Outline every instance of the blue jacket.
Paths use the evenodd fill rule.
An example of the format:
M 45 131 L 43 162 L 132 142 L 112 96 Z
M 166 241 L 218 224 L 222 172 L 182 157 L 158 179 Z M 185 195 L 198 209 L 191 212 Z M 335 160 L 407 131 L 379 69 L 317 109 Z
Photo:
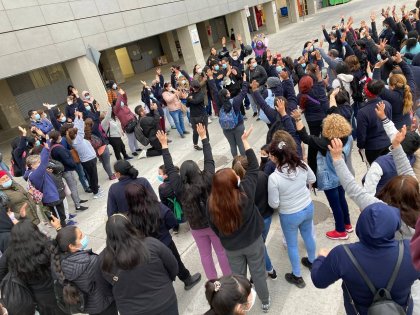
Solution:
M 116 213 L 126 213 L 128 210 L 128 205 L 125 196 L 125 186 L 131 183 L 135 183 L 143 186 L 151 192 L 157 197 L 150 183 L 146 178 L 140 177 L 135 179 L 125 176 L 121 176 L 118 182 L 111 185 L 109 189 L 108 195 L 107 206 L 107 215 L 110 216 Z
M 72 171 L 76 170 L 76 165 L 70 152 L 69 149 L 65 148 L 62 144 L 55 144 L 50 147 L 51 154 L 51 158 L 60 162 L 63 164 L 65 172 Z
M 41 163 L 36 170 L 27 170 L 24 177 L 28 179 L 35 188 L 43 193 L 42 203 L 46 205 L 54 203 L 60 200 L 59 193 L 55 183 L 53 179 L 50 174 L 46 170 L 48 165 L 50 152 L 48 148 L 43 148 L 40 155 L 41 159 Z
M 307 94 L 310 98 L 307 100 L 306 105 L 304 110 L 305 118 L 308 122 L 322 121 L 326 117 L 329 107 L 329 103 L 323 82 L 315 82 L 310 92 Z M 297 95 L 298 103 L 299 105 L 302 94 Z
M 377 289 L 386 286 L 394 269 L 398 255 L 398 242 L 395 238 L 395 233 L 400 227 L 401 220 L 399 210 L 382 203 L 374 203 L 361 212 L 355 230 L 360 241 L 347 245 L 364 271 Z M 373 301 L 373 295 L 348 257 L 342 245 L 337 245 L 326 257 L 320 256 L 313 263 L 311 274 L 312 281 L 317 288 L 326 288 L 341 278 L 348 288 L 357 308 L 361 315 L 367 315 L 367 309 Z M 404 240 L 404 257 L 396 280 L 391 292 L 392 299 L 405 308 L 414 281 L 420 277 L 420 273 L 414 269 L 411 259 L 409 240 Z M 347 315 L 355 315 L 347 293 L 343 287 L 344 302 Z M 407 315 L 412 314 L 412 302 Z
M 357 144 L 358 148 L 362 149 L 371 150 L 378 150 L 383 149 L 390 145 L 390 141 L 383 127 L 382 122 L 378 118 L 375 111 L 377 104 L 383 100 L 378 97 L 362 104 L 357 115 Z M 392 108 L 389 102 L 384 101 L 385 105 L 385 112 L 388 118 L 392 120 Z
M 44 134 L 48 134 L 50 131 L 54 129 L 53 125 L 48 121 L 46 120 L 32 121 L 31 119 L 31 126 L 34 126 L 41 130 Z

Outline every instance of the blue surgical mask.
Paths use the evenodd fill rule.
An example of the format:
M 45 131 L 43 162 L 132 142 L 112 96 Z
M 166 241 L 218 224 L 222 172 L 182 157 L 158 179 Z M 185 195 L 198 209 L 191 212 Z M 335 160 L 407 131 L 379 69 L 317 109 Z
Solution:
M 225 69 L 227 68 L 227 64 L 225 63 L 226 64 L 222 64 L 222 68 Z
M 91 106 L 89 105 L 84 108 L 88 111 L 92 110 L 91 109 Z
M 302 66 L 304 68 L 306 68 L 306 63 L 303 63 Z
M 81 250 L 87 249 L 85 248 L 88 246 L 89 240 L 87 235 L 85 234 L 80 243 L 81 245 L 80 251 Z
M 377 60 L 380 61 L 382 60 L 382 58 L 381 54 L 377 54 Z
M 276 69 L 276 70 L 279 74 L 283 69 L 283 67 L 281 66 L 277 66 Z
M 11 180 L 10 178 L 8 181 L 2 184 L 2 187 L 6 189 L 11 187 L 13 182 L 12 178 Z
M 66 117 L 64 116 L 59 120 L 63 123 L 66 121 Z
M 253 68 L 255 69 L 258 65 L 257 61 L 256 63 L 255 61 L 252 65 Z
M 91 96 L 90 95 L 86 95 L 85 98 L 88 100 L 90 100 Z
M 36 119 L 34 120 L 40 120 L 41 118 L 39 114 L 35 114 L 34 118 Z
M 214 68 L 215 71 L 219 71 L 220 68 L 219 65 L 216 65 Z
M 41 142 L 38 140 L 36 140 L 34 145 L 36 146 L 40 146 Z
M 158 175 L 157 177 L 158 181 L 163 182 L 164 182 L 164 179 L 162 175 Z

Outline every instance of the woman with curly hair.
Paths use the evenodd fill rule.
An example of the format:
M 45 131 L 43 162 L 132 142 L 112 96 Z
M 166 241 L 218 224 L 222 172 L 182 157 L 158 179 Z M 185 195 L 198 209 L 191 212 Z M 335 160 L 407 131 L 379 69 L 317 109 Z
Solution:
M 28 287 L 32 293 L 33 299 L 37 306 L 39 313 L 43 315 L 59 315 L 64 314 L 57 305 L 53 287 L 53 282 L 50 265 L 51 250 L 50 252 L 51 243 L 47 237 L 28 219 L 23 219 L 12 228 L 9 246 L 0 260 L 0 281 L 3 280 L 8 272 L 14 275 Z M 34 314 L 35 306 L 21 304 L 13 307 L 9 305 L 4 305 L 8 310 L 10 315 L 30 315 Z
M 332 161 L 331 155 L 328 150 L 328 146 L 333 138 L 340 138 L 344 144 L 344 148 L 343 152 L 350 170 L 352 170 L 351 161 L 350 159 L 353 139 L 351 135 L 352 129 L 350 124 L 343 116 L 336 114 L 331 114 L 324 119 L 322 126 L 322 135 L 319 137 L 307 134 L 306 130 L 301 120 L 301 112 L 297 110 L 292 114 L 296 121 L 296 128 L 301 140 L 310 147 L 318 151 L 316 161 L 317 169 L 316 173 L 317 181 L 317 188 L 325 192 L 327 199 L 332 210 L 335 221 L 335 229 L 326 233 L 327 238 L 335 240 L 344 240 L 349 238 L 348 233 L 354 232 L 350 220 L 348 205 L 345 196 L 345 192 L 335 171 Z

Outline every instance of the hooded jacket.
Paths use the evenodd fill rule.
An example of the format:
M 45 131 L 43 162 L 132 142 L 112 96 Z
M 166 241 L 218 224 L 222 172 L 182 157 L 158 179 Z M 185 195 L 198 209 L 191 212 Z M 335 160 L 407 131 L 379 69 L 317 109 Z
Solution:
M 383 203 L 379 202 L 370 205 L 362 211 L 356 226 L 356 233 L 360 241 L 347 246 L 377 289 L 386 287 L 397 262 L 399 242 L 394 237 L 395 233 L 400 227 L 401 218 L 398 210 Z M 345 283 L 361 315 L 367 314 L 368 307 L 373 303 L 373 296 L 363 279 L 346 254 L 343 246 L 339 245 L 330 252 L 327 257 L 320 256 L 313 263 L 311 274 L 312 281 L 317 288 L 325 288 L 340 279 Z M 405 308 L 407 303 L 413 282 L 420 277 L 420 273 L 415 270 L 411 261 L 411 256 L 409 248 L 409 240 L 404 240 L 404 255 L 398 275 L 390 293 L 394 301 Z M 344 302 L 347 315 L 355 315 L 354 311 L 347 293 L 343 287 Z M 407 313 L 412 315 L 412 302 L 411 304 Z
M 352 103 L 354 102 L 352 96 L 353 93 L 351 87 L 351 82 L 353 81 L 354 77 L 354 76 L 349 74 L 345 74 L 341 73 L 343 74 L 338 74 L 336 79 L 332 82 L 332 87 L 333 89 L 338 88 L 340 88 L 342 83 L 344 89 L 348 92 L 350 99 L 350 104 L 354 104 Z

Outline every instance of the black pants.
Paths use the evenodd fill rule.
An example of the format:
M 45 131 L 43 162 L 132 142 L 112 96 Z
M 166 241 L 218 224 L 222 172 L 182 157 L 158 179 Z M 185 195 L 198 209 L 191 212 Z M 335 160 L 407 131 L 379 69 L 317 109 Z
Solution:
M 93 159 L 85 162 L 81 162 L 82 165 L 84 169 L 88 179 L 90 189 L 92 190 L 93 194 L 97 194 L 98 192 L 98 183 L 97 162 L 97 157 Z
M 66 218 L 64 205 L 62 200 L 59 204 L 52 206 L 54 205 L 50 205 L 46 204 L 46 205 L 54 216 L 58 218 L 59 218 L 61 226 L 64 227 L 66 226 Z
M 99 313 L 93 314 L 89 314 L 92 315 L 118 315 L 118 312 L 115 301 L 108 307 L 108 308 L 103 311 Z
M 125 160 L 128 156 L 126 152 L 125 145 L 120 137 L 109 137 L 108 139 L 109 141 L 110 146 L 111 145 L 113 149 L 117 160 L 121 160 L 121 153 Z
M 206 116 L 200 116 L 196 117 L 190 117 L 190 121 L 192 126 L 193 132 L 193 144 L 196 145 L 198 144 L 198 140 L 199 136 L 197 130 L 197 125 L 200 123 L 204 125 L 206 129 L 207 138 L 209 139 L 208 128 L 208 117 Z
M 387 147 L 382 149 L 376 150 L 366 150 L 365 148 L 365 152 L 366 158 L 367 160 L 370 165 L 379 157 L 385 155 L 389 153 L 389 147 Z
M 172 252 L 176 259 L 178 263 L 179 270 L 177 275 L 180 280 L 184 282 L 190 277 L 190 273 L 181 260 L 180 254 L 179 253 L 175 244 L 172 240 L 168 247 Z
M 318 151 L 317 149 L 310 146 L 308 146 L 308 164 L 315 174 L 316 174 L 317 170 L 317 155 Z M 310 121 L 312 122 L 307 122 L 309 128 L 310 134 L 311 135 L 318 137 L 321 135 L 322 129 L 322 121 Z
M 161 156 L 162 154 L 162 147 L 158 139 L 154 135 L 153 139 L 149 138 L 150 142 L 151 148 L 147 149 L 146 156 L 148 157 Z

